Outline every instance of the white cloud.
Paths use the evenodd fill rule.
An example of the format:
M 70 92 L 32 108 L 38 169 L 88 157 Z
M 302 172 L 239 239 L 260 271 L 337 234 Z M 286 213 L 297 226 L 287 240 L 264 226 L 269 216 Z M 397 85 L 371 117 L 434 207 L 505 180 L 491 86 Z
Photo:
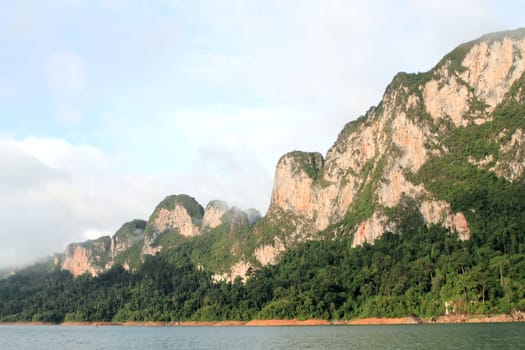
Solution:
M 39 257 L 63 250 L 68 242 L 85 240 L 87 231 L 93 237 L 93 231 L 98 231 L 98 235 L 111 234 L 124 222 L 131 219 L 147 217 L 154 206 L 165 195 L 153 179 L 143 177 L 137 178 L 116 172 L 112 165 L 113 159 L 96 148 L 85 145 L 74 145 L 63 140 L 33 137 L 19 140 L 10 138 L 0 139 L 0 156 L 2 160 L 0 171 L 0 221 L 3 225 L 0 235 L 0 253 L 2 266 L 28 263 Z
M 0 267 L 26 264 L 49 254 L 62 251 L 68 243 L 90 239 L 105 235 L 112 235 L 124 222 L 137 218 L 147 219 L 155 207 L 166 195 L 185 193 L 194 196 L 204 207 L 211 199 L 226 199 L 229 203 L 246 209 L 258 204 L 265 210 L 268 203 L 259 200 L 268 196 L 271 189 L 271 181 L 269 176 L 251 154 L 218 147 L 210 149 L 197 150 L 198 157 L 193 167 L 183 172 L 157 176 L 135 175 L 124 173 L 117 168 L 121 160 L 90 145 L 76 145 L 62 139 L 35 137 L 18 139 L 7 137 L 0 138 L 0 206 L 0 221 L 3 225 L 0 235 Z
M 221 199 L 243 208 L 254 207 L 262 211 L 266 210 L 269 203 L 274 169 L 277 160 L 283 153 L 302 146 L 315 149 L 316 145 L 315 136 L 325 132 L 317 127 L 311 127 L 309 132 L 295 133 L 288 132 L 298 125 L 312 125 L 311 115 L 283 107 L 266 108 L 210 106 L 202 109 L 177 109 L 163 116 L 152 117 L 144 120 L 135 120 L 132 129 L 127 125 L 128 118 L 114 119 L 110 128 L 104 134 L 120 146 L 117 151 L 119 163 L 132 171 L 149 174 L 163 173 L 166 178 L 172 179 L 171 192 L 183 192 L 195 196 L 205 205 L 208 200 Z
M 13 148 L 19 149 L 22 152 L 37 159 L 50 168 L 61 169 L 69 169 L 70 171 L 77 172 L 85 171 L 90 169 L 94 171 L 108 171 L 108 167 L 111 162 L 110 157 L 100 150 L 95 147 L 88 145 L 74 145 L 63 139 L 55 138 L 46 138 L 30 136 L 21 140 L 11 139 L 5 140 L 0 144 L 8 145 Z
M 0 141 L 0 158 L 2 161 L 0 164 L 0 188 L 4 194 L 20 191 L 25 191 L 28 189 L 38 187 L 47 181 L 63 177 L 61 172 L 47 166 L 32 155 L 22 151 L 16 144 L 12 142 Z

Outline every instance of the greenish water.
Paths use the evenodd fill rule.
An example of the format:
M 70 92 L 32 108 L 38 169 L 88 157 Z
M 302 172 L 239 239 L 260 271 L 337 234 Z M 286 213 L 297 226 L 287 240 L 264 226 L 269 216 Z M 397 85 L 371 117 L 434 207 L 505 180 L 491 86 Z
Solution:
M 54 349 L 224 349 L 232 350 L 239 349 L 411 349 L 517 349 L 525 347 L 525 323 L 519 324 L 474 324 L 428 325 L 372 326 L 328 326 L 306 327 L 120 327 L 116 326 L 104 327 L 78 326 L 0 326 L 0 348 L 17 350 Z

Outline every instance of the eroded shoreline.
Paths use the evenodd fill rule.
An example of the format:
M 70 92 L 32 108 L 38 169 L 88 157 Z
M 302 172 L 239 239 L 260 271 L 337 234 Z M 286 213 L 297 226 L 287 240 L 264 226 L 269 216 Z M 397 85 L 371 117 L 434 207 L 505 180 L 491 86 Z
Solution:
M 373 325 L 393 325 L 428 324 L 446 324 L 469 323 L 501 323 L 524 322 L 525 319 L 504 314 L 492 315 L 469 315 L 461 314 L 457 315 L 441 316 L 436 319 L 423 319 L 416 317 L 386 318 L 363 318 L 348 320 L 322 320 L 318 319 L 300 320 L 295 319 L 289 320 L 278 319 L 272 320 L 230 321 L 194 321 L 172 322 L 156 322 L 152 321 L 142 322 L 65 322 L 57 324 L 46 322 L 0 322 L 0 325 L 30 325 L 34 326 L 45 325 L 72 326 L 116 326 L 139 327 L 164 327 L 168 326 L 179 327 L 196 327 L 200 326 L 207 327 L 252 326 L 324 326 L 337 325 L 346 326 Z

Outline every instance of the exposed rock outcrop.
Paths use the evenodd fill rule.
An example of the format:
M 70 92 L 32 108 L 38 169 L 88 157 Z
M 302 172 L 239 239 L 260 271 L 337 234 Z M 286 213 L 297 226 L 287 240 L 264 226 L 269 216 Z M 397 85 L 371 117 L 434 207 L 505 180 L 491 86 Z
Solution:
M 511 135 L 509 141 L 501 145 L 500 152 L 503 156 L 502 159 L 498 160 L 495 165 L 490 169 L 493 171 L 499 176 L 503 177 L 510 181 L 514 181 L 523 176 L 525 168 L 525 134 L 523 129 L 519 128 Z
M 229 282 L 233 282 L 235 279 L 240 278 L 242 282 L 246 282 L 247 278 L 249 277 L 249 273 L 253 268 L 249 262 L 241 260 L 233 265 L 230 271 L 220 274 L 214 274 L 212 277 L 215 282 L 219 282 L 224 281 Z
M 378 106 L 370 108 L 365 115 L 346 125 L 324 158 L 320 153 L 295 151 L 282 156 L 277 163 L 269 210 L 264 218 L 255 209 L 244 212 L 221 201 L 211 201 L 204 210 L 194 198 L 184 195 L 168 196 L 157 206 L 147 222 L 137 221 L 113 237 L 69 246 L 61 263 L 62 268 L 72 271 L 76 275 L 87 272 L 95 275 L 117 263 L 127 266 L 149 254 L 161 252 L 165 246 L 192 239 L 206 242 L 205 247 L 220 251 L 214 256 L 227 257 L 228 265 L 212 261 L 215 281 L 232 281 L 239 276 L 244 281 L 253 269 L 277 263 L 282 253 L 299 242 L 351 234 L 353 246 L 372 243 L 386 231 L 396 232 L 402 226 L 391 213 L 407 210 L 417 218 L 417 225 L 439 224 L 456 232 L 461 240 L 469 239 L 476 229 L 475 220 L 468 224 L 474 212 L 469 207 L 454 205 L 454 199 L 435 189 L 429 179 L 421 179 L 421 174 L 437 159 L 452 159 L 466 165 L 469 171 L 476 173 L 489 171 L 510 182 L 521 181 L 525 175 L 525 126 L 523 122 L 525 99 L 525 28 L 516 31 L 492 34 L 460 46 L 447 55 L 430 72 L 415 74 L 399 73 L 387 88 Z M 488 142 L 470 137 L 460 145 L 454 143 L 454 137 L 463 133 L 493 139 Z M 127 254 L 139 243 L 138 257 Z M 443 161 L 440 168 L 433 170 L 432 176 L 440 177 Z M 202 269 L 208 268 L 205 262 L 194 261 Z
M 385 232 L 386 226 L 385 227 L 386 218 L 378 215 L 379 214 L 374 214 L 372 217 L 360 223 L 358 226 L 353 239 L 352 245 L 355 246 L 361 245 L 365 243 L 373 243 L 374 240 Z
M 146 227 L 142 255 L 154 255 L 162 249 L 162 238 L 170 235 L 177 234 L 186 237 L 192 237 L 200 234 L 204 211 L 201 205 L 192 197 L 185 195 L 173 195 L 165 198 L 155 209 L 150 218 Z
M 141 220 L 134 220 L 124 224 L 115 234 L 113 237 L 105 236 L 99 238 L 95 240 L 91 240 L 81 243 L 74 243 L 69 245 L 63 254 L 57 254 L 54 260 L 54 264 L 58 266 L 63 270 L 68 270 L 76 277 L 85 273 L 88 273 L 94 276 L 98 275 L 116 264 L 121 264 L 124 268 L 129 267 L 129 258 L 125 256 L 134 245 L 142 243 L 144 236 L 144 230 L 147 222 Z
M 114 235 L 111 240 L 111 246 L 110 248 L 112 260 L 114 260 L 118 255 L 127 251 L 134 245 L 142 241 L 144 237 L 144 233 L 146 226 L 147 222 L 143 220 L 134 220 L 124 224 Z
M 192 217 L 188 214 L 187 210 L 181 205 L 176 205 L 174 209 L 170 210 L 164 208 L 160 209 L 155 219 L 153 224 L 155 229 L 159 232 L 163 232 L 169 230 L 178 230 L 179 234 L 186 237 L 190 237 L 198 235 L 200 232 L 200 228 L 192 222 Z
M 207 206 L 204 214 L 202 227 L 205 229 L 212 229 L 222 224 L 223 223 L 221 219 L 228 209 L 228 205 L 222 201 L 215 200 L 210 202 Z
M 234 231 L 249 227 L 249 222 L 248 217 L 246 213 L 240 209 L 235 207 L 232 207 L 228 212 L 228 220 L 230 227 L 230 231 Z
M 388 87 L 379 107 L 369 109 L 365 116 L 345 127 L 332 148 L 328 151 L 325 159 L 318 153 L 293 152 L 282 157 L 277 165 L 273 191 L 268 215 L 282 211 L 304 219 L 305 223 L 288 234 L 299 237 L 313 237 L 316 233 L 344 221 L 356 223 L 350 229 L 354 234 L 354 245 L 373 241 L 389 228 L 383 209 L 397 206 L 402 196 L 426 199 L 420 203 L 420 211 L 426 223 L 441 224 L 458 233 L 461 240 L 470 238 L 470 228 L 465 215 L 460 212 L 453 212 L 449 203 L 435 198 L 422 184 L 414 182 L 409 175 L 417 173 L 431 155 L 446 154 L 447 150 L 441 143 L 444 135 L 454 128 L 482 124 L 493 119 L 491 113 L 504 101 L 514 83 L 523 77 L 525 70 L 525 30 L 486 36 L 461 46 L 448 55 L 430 72 L 417 75 L 399 74 Z M 501 153 L 509 155 L 507 159 L 497 162 L 491 170 L 512 181 L 522 176 L 525 165 L 523 131 L 518 128 L 501 147 Z M 521 93 L 516 99 L 524 98 Z
M 425 222 L 433 224 L 440 224 L 458 233 L 459 239 L 465 240 L 470 238 L 470 230 L 466 219 L 463 213 L 460 212 L 452 214 L 449 203 L 442 201 L 437 201 L 427 200 L 422 202 L 420 210 Z
M 63 256 L 59 261 L 62 269 L 70 271 L 75 277 L 86 273 L 96 276 L 105 270 L 111 263 L 109 257 L 110 253 L 111 239 L 109 236 L 104 236 L 95 240 L 90 240 L 83 243 L 73 243 L 68 246 Z
M 85 273 L 96 275 L 116 265 L 120 265 L 127 269 L 136 269 L 146 255 L 154 255 L 160 252 L 166 244 L 170 246 L 185 239 L 189 239 L 205 233 L 210 233 L 219 228 L 222 235 L 230 235 L 234 237 L 236 233 L 246 231 L 261 218 L 260 213 L 254 209 L 245 212 L 235 207 L 229 208 L 225 202 L 216 200 L 210 202 L 205 211 L 195 199 L 186 195 L 173 195 L 165 198 L 155 209 L 148 222 L 141 220 L 134 220 L 125 224 L 117 231 L 113 237 L 103 237 L 96 240 L 69 245 L 64 254 L 58 254 L 55 259 L 55 264 L 62 269 L 70 271 L 75 277 Z M 246 270 L 240 264 L 232 267 L 230 272 L 223 275 L 233 280 Z M 231 246 L 221 248 L 237 254 L 238 250 L 235 246 L 235 242 L 231 241 Z M 202 268 L 203 264 L 197 263 Z
M 272 265 L 278 262 L 279 255 L 287 249 L 284 244 L 279 237 L 274 237 L 274 244 L 268 244 L 260 246 L 254 250 L 254 256 L 262 266 Z

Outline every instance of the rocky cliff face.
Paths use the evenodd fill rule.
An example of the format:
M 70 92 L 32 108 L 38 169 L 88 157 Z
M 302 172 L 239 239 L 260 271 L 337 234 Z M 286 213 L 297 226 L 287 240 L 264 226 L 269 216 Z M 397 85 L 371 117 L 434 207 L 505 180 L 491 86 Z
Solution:
M 162 251 L 165 246 L 170 246 L 205 233 L 212 233 L 216 230 L 226 228 L 225 232 L 235 232 L 247 229 L 261 217 L 257 210 L 251 209 L 247 213 L 235 207 L 229 208 L 226 202 L 215 200 L 210 202 L 205 209 L 193 198 L 186 195 L 173 195 L 167 197 L 157 206 L 147 222 L 143 220 L 134 220 L 125 224 L 117 231 L 113 237 L 105 236 L 98 239 L 69 245 L 64 254 L 56 255 L 55 262 L 61 269 L 70 271 L 75 277 L 87 273 L 95 276 L 116 265 L 120 265 L 127 269 L 138 267 L 145 255 L 154 255 Z
M 225 202 L 216 200 L 217 201 L 211 201 L 207 206 L 204 214 L 202 227 L 205 229 L 211 229 L 215 228 L 223 223 L 221 220 L 223 216 L 228 210 L 228 206 Z
M 143 241 L 146 222 L 142 220 L 135 220 L 125 223 L 115 234 L 114 237 L 104 236 L 95 240 L 90 240 L 80 243 L 73 243 L 68 246 L 63 254 L 58 254 L 55 258 L 55 265 L 59 265 L 61 269 L 70 271 L 75 277 L 87 273 L 96 276 L 115 265 L 120 264 L 127 269 L 129 268 L 129 259 L 127 254 L 132 247 L 138 243 Z
M 419 210 L 427 224 L 440 224 L 458 233 L 461 239 L 468 239 L 470 235 L 469 224 L 463 212 L 453 212 L 449 203 L 438 199 L 422 184 L 411 179 L 431 157 L 448 153 L 444 137 L 455 129 L 484 124 L 493 120 L 498 108 L 506 99 L 518 80 L 522 79 L 525 71 L 525 30 L 486 36 L 461 46 L 448 55 L 432 71 L 421 74 L 398 74 L 387 89 L 379 106 L 371 108 L 365 116 L 346 126 L 324 159 L 319 153 L 292 152 L 282 157 L 277 164 L 269 216 L 289 216 L 303 219 L 301 225 L 296 225 L 288 235 L 303 239 L 315 238 L 316 233 L 345 223 L 348 231 L 354 235 L 354 246 L 373 241 L 387 230 L 396 231 L 395 227 L 386 212 L 399 204 L 402 197 L 407 196 L 417 200 Z M 508 130 L 500 130 L 508 140 L 499 147 L 505 161 L 491 159 L 471 160 L 512 181 L 523 176 L 524 160 L 523 153 L 524 137 L 523 130 L 518 128 L 508 135 Z M 513 98 L 519 102 L 524 96 L 520 87 Z
M 108 258 L 111 254 L 111 239 L 108 235 L 95 240 L 90 240 L 83 243 L 75 243 L 71 244 L 67 247 L 65 252 L 58 262 L 63 270 L 69 270 L 75 277 L 87 273 L 96 276 L 111 266 L 111 262 Z
M 134 245 L 139 242 L 143 240 L 144 236 L 144 231 L 146 227 L 147 222 L 143 220 L 134 220 L 124 224 L 114 235 L 111 240 L 111 244 L 110 248 L 111 254 L 112 259 L 115 259 L 118 255 L 127 251 Z
M 142 255 L 154 255 L 163 248 L 163 237 L 165 241 L 169 236 L 177 235 L 188 237 L 199 235 L 204 213 L 202 206 L 193 198 L 186 195 L 173 195 L 165 198 L 155 209 L 150 218 L 146 227 L 143 247 L 142 250 Z
M 410 211 L 422 225 L 438 224 L 448 228 L 461 239 L 469 239 L 475 227 L 469 221 L 476 211 L 454 204 L 445 191 L 464 179 L 460 175 L 447 179 L 439 167 L 450 161 L 460 167 L 470 166 L 509 181 L 521 181 L 525 176 L 525 29 L 493 34 L 462 45 L 447 55 L 429 72 L 416 74 L 399 73 L 387 88 L 378 106 L 370 108 L 365 115 L 346 125 L 326 155 L 296 151 L 284 155 L 277 164 L 270 205 L 266 216 L 262 218 L 257 211 L 250 210 L 246 213 L 221 201 L 210 201 L 205 210 L 194 198 L 184 195 L 168 196 L 157 206 L 147 222 L 135 222 L 126 229 L 127 233 L 69 246 L 59 264 L 76 275 L 87 272 L 95 275 L 117 263 L 129 268 L 137 267 L 146 255 L 156 254 L 183 241 L 195 241 L 194 264 L 213 271 L 215 280 L 232 280 L 240 276 L 244 281 L 251 270 L 277 262 L 282 253 L 299 242 L 307 240 L 328 239 L 342 235 L 351 235 L 353 246 L 374 241 L 386 231 L 398 232 L 400 223 L 395 213 Z

